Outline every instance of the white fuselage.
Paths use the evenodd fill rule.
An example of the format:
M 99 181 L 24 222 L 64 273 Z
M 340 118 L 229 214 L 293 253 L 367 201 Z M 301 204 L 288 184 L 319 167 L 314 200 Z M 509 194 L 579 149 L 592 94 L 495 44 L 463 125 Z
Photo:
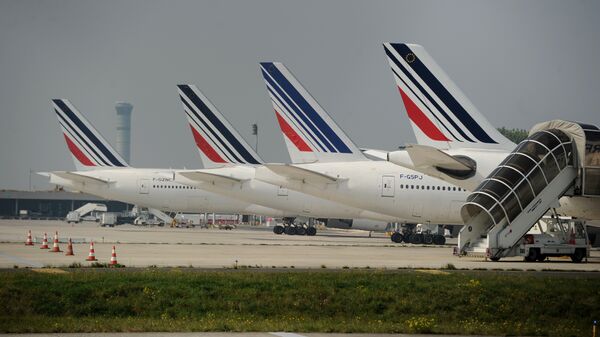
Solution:
M 202 212 L 256 214 L 277 217 L 287 216 L 286 212 L 231 198 L 190 186 L 183 185 L 174 181 L 175 170 L 153 169 L 121 168 L 123 169 L 105 169 L 75 172 L 76 174 L 103 180 L 109 183 L 93 180 L 82 182 L 64 178 L 50 172 L 50 183 L 60 185 L 72 190 L 80 191 L 111 200 L 116 200 L 136 205 L 165 210 L 180 212 Z
M 313 171 L 329 176 L 341 178 L 336 182 L 322 184 L 286 178 L 280 175 L 274 174 L 268 167 L 257 167 L 257 178 L 270 183 L 337 202 L 398 218 L 405 222 L 443 224 L 462 224 L 460 209 L 469 193 L 445 182 L 399 166 L 385 161 L 366 161 L 295 164 L 294 166 Z
M 194 170 L 198 172 L 212 173 L 224 176 L 235 177 L 240 182 L 226 182 L 216 183 L 208 181 L 202 181 L 189 179 L 179 174 L 176 175 L 176 181 L 247 202 L 277 209 L 283 210 L 287 213 L 297 216 L 320 218 L 365 219 L 388 222 L 406 222 L 406 219 L 374 212 L 358 207 L 353 207 L 312 195 L 299 192 L 276 184 L 272 184 L 256 179 L 256 169 L 261 166 L 235 165 L 221 168 Z

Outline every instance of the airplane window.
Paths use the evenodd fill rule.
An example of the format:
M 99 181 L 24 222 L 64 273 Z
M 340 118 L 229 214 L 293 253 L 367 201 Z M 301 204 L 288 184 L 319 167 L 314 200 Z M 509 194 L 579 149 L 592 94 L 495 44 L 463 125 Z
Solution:
M 440 186 L 437 186 L 437 190 L 440 190 Z
M 456 187 L 453 187 L 453 191 L 456 191 Z
M 414 185 L 411 185 L 411 189 L 414 189 Z
M 443 185 L 442 190 L 445 191 L 446 189 L 445 185 L 444 187 Z

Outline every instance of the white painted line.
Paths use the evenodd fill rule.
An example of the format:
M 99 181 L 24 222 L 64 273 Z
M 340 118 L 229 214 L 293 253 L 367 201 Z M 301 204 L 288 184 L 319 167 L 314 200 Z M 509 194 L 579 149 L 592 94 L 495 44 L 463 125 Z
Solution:
M 306 337 L 306 336 L 294 333 L 284 332 L 270 332 L 269 334 L 280 337 Z

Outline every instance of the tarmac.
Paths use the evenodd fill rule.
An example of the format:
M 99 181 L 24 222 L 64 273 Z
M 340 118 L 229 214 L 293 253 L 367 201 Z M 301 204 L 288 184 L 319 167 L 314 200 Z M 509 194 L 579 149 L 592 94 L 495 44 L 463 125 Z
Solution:
M 567 258 L 553 258 L 544 262 L 525 262 L 519 257 L 502 259 L 498 262 L 487 261 L 483 258 L 453 256 L 452 251 L 457 239 L 450 239 L 445 246 L 430 246 L 393 243 L 384 233 L 368 233 L 363 231 L 320 229 L 316 236 L 299 236 L 275 235 L 270 227 L 243 225 L 231 230 L 191 228 L 143 227 L 128 225 L 101 228 L 97 223 L 68 224 L 62 221 L 0 220 L 0 268 L 29 267 L 33 268 L 50 267 L 65 267 L 77 262 L 84 266 L 91 264 L 85 260 L 89 252 L 89 242 L 94 240 L 96 257 L 102 263 L 110 262 L 112 245 L 116 247 L 118 262 L 128 267 L 188 267 L 212 269 L 257 267 L 262 268 L 333 269 L 361 268 L 398 269 L 410 268 L 425 269 L 454 267 L 458 269 L 592 271 L 600 271 L 600 252 L 593 249 L 587 263 L 573 263 Z M 59 233 L 61 254 L 38 248 L 44 232 L 48 233 L 50 248 L 55 230 Z M 69 237 L 73 239 L 75 256 L 65 256 L 66 241 Z M 27 230 L 31 230 L 36 242 L 34 246 L 24 246 Z

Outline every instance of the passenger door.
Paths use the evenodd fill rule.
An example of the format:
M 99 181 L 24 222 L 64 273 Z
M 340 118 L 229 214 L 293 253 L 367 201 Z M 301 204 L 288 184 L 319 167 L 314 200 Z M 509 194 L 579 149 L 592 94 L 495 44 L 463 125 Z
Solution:
M 287 197 L 288 195 L 288 189 L 284 187 L 280 186 L 279 185 L 277 195 L 281 197 Z
M 395 176 L 391 175 L 384 175 L 382 176 L 381 185 L 381 196 L 384 197 L 394 197 L 395 195 Z
M 150 179 L 139 179 L 138 181 L 139 193 L 142 194 L 149 194 Z

